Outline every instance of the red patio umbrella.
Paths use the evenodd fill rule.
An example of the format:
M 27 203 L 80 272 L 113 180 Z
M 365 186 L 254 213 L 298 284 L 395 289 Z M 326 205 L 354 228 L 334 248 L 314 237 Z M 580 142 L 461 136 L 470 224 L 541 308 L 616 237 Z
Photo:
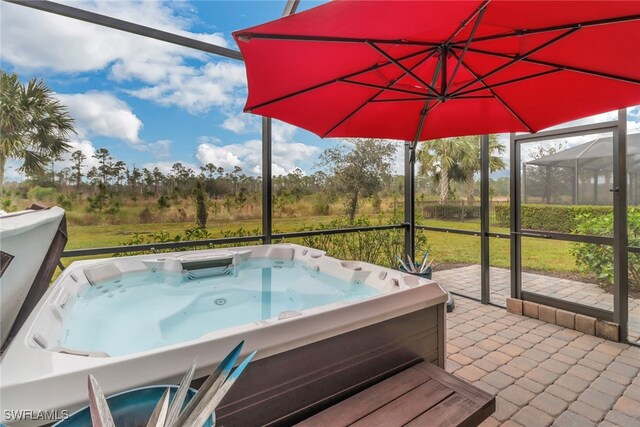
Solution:
M 522 131 L 533 132 L 563 122 L 640 103 L 640 1 L 333 1 L 310 10 L 233 33 L 246 62 L 249 90 L 245 111 L 281 120 L 309 130 L 322 137 L 373 137 L 414 141 L 461 135 Z

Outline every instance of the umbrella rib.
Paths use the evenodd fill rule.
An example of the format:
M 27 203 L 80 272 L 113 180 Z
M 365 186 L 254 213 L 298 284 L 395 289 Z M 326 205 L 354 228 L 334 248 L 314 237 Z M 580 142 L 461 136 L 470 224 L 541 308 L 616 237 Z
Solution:
M 373 99 L 367 102 L 375 103 L 396 102 L 407 102 L 424 101 L 427 99 L 423 96 L 424 97 L 414 98 L 395 98 L 377 99 Z M 379 93 L 378 95 L 375 96 L 379 96 Z
M 457 100 L 464 99 L 492 99 L 493 97 L 494 96 L 486 95 L 478 95 L 474 96 L 463 96 L 454 98 Z
M 489 3 L 486 0 L 481 6 L 469 38 L 463 50 L 451 76 L 445 87 L 443 89 L 443 96 L 447 96 L 448 91 L 450 87 L 455 80 L 455 78 L 459 70 L 461 64 L 470 46 L 472 40 L 486 11 L 486 5 Z M 461 25 L 460 29 L 461 31 L 463 27 Z
M 618 75 L 590 70 L 582 68 L 545 61 L 528 58 L 526 58 L 521 61 L 529 63 L 562 69 L 564 71 L 573 71 L 605 78 L 622 81 L 627 83 L 640 84 L 640 79 L 635 79 Z M 478 49 L 474 48 L 469 48 L 471 52 L 504 58 L 515 59 L 516 57 L 512 55 Z
M 508 62 L 481 76 L 476 77 L 476 80 L 470 82 L 462 86 L 452 93 L 452 96 L 460 92 L 470 86 L 480 82 L 482 83 L 486 79 L 507 68 L 519 62 L 568 36 L 574 33 L 580 29 L 580 27 L 575 27 L 532 49 L 521 55 L 514 57 Z
M 374 39 L 368 38 L 346 37 L 319 36 L 305 35 L 292 35 L 286 34 L 264 33 L 238 32 L 234 34 L 234 37 L 243 41 L 254 39 L 281 40 L 286 41 L 299 41 L 322 42 L 357 43 L 362 44 L 362 43 L 373 42 L 379 44 L 408 45 L 438 47 L 440 43 L 425 41 L 414 41 L 399 39 Z
M 425 96 L 420 98 L 396 98 L 378 99 L 374 99 L 368 102 L 376 103 L 395 102 L 407 102 L 424 101 L 426 100 Z M 455 100 L 464 99 L 492 99 L 494 96 L 486 95 L 479 95 L 475 96 L 468 96 L 456 97 Z M 433 97 L 432 100 L 438 99 L 437 97 Z
M 386 86 L 363 82 L 361 82 L 339 78 L 337 81 L 350 84 L 366 87 L 384 90 L 387 90 L 402 93 L 421 96 L 426 97 L 435 97 L 435 96 L 416 91 L 414 91 Z
M 370 102 L 371 102 L 378 96 L 384 92 L 384 90 L 379 90 L 379 91 L 359 106 L 353 111 L 342 119 L 336 124 L 333 126 L 320 137 L 324 138 L 356 114 Z
M 498 94 L 483 81 L 478 80 L 510 113 L 519 121 L 525 126 L 530 133 L 534 132 L 532 127 L 527 124 L 522 117 L 513 110 Z M 474 71 L 471 68 L 465 61 L 461 61 L 462 65 L 475 77 L 478 78 L 478 74 Z M 458 58 L 454 51 L 452 54 Z
M 489 0 L 484 0 L 465 20 L 461 22 L 461 23 L 451 36 L 447 40 L 444 44 L 450 44 L 453 40 L 479 13 L 480 17 L 475 22 L 481 20 L 482 16 L 486 10 L 486 6 L 489 4 Z M 471 40 L 473 37 L 473 33 L 475 33 L 475 28 L 470 36 Z
M 409 146 L 411 153 L 411 158 L 414 159 L 415 153 L 415 148 L 423 129 L 426 117 L 436 106 L 440 105 L 441 101 L 439 98 L 434 105 L 430 105 L 431 101 L 430 99 L 427 99 L 424 106 L 421 111 L 419 121 L 413 141 Z M 438 62 L 434 73 L 432 81 L 434 85 L 438 78 L 438 74 L 442 72 L 442 65 L 443 61 L 442 60 Z
M 255 109 L 299 95 L 328 85 L 340 81 L 340 79 L 346 79 L 353 77 L 388 66 L 392 64 L 391 62 L 380 64 L 375 64 L 372 66 L 346 75 L 341 77 L 331 79 L 313 86 L 296 91 L 250 107 L 244 109 L 245 112 L 250 112 Z M 434 47 L 405 55 L 397 60 L 404 60 L 430 52 L 432 53 L 437 51 Z
M 640 20 L 640 14 L 639 14 L 611 18 L 574 23 L 531 29 L 519 29 L 508 33 L 498 34 L 480 37 L 475 39 L 474 42 L 478 42 L 496 40 L 506 38 L 524 36 L 534 34 L 564 30 L 579 26 L 583 28 L 601 25 L 614 24 Z M 467 39 L 463 41 L 456 42 L 453 44 L 460 45 L 467 43 Z
M 357 108 L 351 113 L 341 120 L 322 135 L 322 139 L 328 135 L 356 114 L 370 102 L 374 102 L 376 97 L 383 93 L 394 85 L 397 81 L 406 76 L 406 72 L 397 78 L 390 81 L 386 88 L 381 86 L 379 91 Z M 434 55 L 437 50 L 435 49 L 411 67 L 411 70 L 415 69 Z M 424 100 L 427 95 L 419 94 L 422 97 L 417 99 Z
M 516 78 L 486 86 L 480 88 L 472 89 L 462 92 L 458 93 L 455 97 L 456 100 L 463 96 L 480 91 L 483 91 L 487 89 L 491 89 L 502 86 L 519 82 L 546 75 L 551 74 L 558 72 L 563 70 L 560 68 L 555 68 L 553 69 L 529 75 Z
M 405 72 L 405 75 L 409 75 L 425 86 L 431 91 L 437 95 L 437 91 L 428 83 L 415 74 L 412 70 L 406 67 L 397 60 L 376 45 L 375 43 L 367 41 L 366 44 L 368 45 Z

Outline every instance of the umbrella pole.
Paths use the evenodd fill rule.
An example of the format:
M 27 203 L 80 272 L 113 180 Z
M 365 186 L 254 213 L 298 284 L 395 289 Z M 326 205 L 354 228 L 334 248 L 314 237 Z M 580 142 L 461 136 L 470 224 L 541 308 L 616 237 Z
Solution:
M 404 198 L 405 208 L 404 218 L 405 224 L 405 257 L 409 256 L 413 259 L 415 256 L 415 195 L 415 153 L 416 145 L 407 141 L 405 144 L 404 154 L 405 194 Z

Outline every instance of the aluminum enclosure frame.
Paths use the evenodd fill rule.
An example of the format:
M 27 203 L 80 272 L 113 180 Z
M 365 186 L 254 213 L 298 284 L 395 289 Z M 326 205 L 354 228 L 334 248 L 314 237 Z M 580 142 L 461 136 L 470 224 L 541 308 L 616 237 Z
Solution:
M 404 223 L 384 226 L 274 234 L 272 220 L 272 151 L 271 118 L 262 118 L 262 234 L 257 236 L 126 246 L 95 248 L 64 251 L 63 257 L 89 256 L 148 250 L 155 250 L 260 241 L 270 243 L 275 239 L 369 231 L 379 229 L 405 229 L 405 254 L 415 255 L 415 233 L 417 229 L 481 237 L 481 303 L 490 304 L 489 250 L 491 238 L 510 238 L 511 256 L 511 296 L 559 307 L 565 307 L 575 311 L 619 323 L 622 341 L 627 339 L 628 306 L 628 252 L 640 253 L 640 247 L 628 246 L 626 221 L 626 110 L 620 110 L 617 121 L 523 135 L 511 134 L 511 180 L 510 184 L 511 206 L 510 218 L 511 226 L 510 235 L 490 232 L 489 221 L 489 183 L 490 179 L 488 135 L 481 138 L 481 184 L 480 231 L 474 231 L 415 225 L 415 144 L 407 143 L 404 150 L 405 156 L 405 212 Z M 595 133 L 604 129 L 614 132 L 614 163 L 616 167 L 614 175 L 625 178 L 614 181 L 614 221 L 616 225 L 613 237 L 587 236 L 559 233 L 542 233 L 521 230 L 521 219 L 517 207 L 521 204 L 522 187 L 520 168 L 520 153 L 518 147 L 520 143 L 548 139 L 552 136 L 571 136 Z M 521 239 L 527 237 L 560 239 L 581 242 L 613 245 L 614 250 L 615 278 L 614 311 L 610 312 L 533 294 L 522 290 L 521 271 Z M 242 61 L 242 55 L 238 51 L 73 7 L 45 0 L 3 0 L 20 6 L 27 7 L 198 50 L 231 59 Z M 300 0 L 287 0 L 282 16 L 295 13 Z
M 511 252 L 511 297 L 534 302 L 617 323 L 619 327 L 621 341 L 628 341 L 628 263 L 627 220 L 626 137 L 626 109 L 620 109 L 617 120 L 540 132 L 536 134 L 510 134 L 510 195 L 511 203 L 510 210 Z M 613 186 L 610 190 L 613 194 L 614 229 L 612 237 L 576 234 L 523 229 L 521 214 L 523 177 L 521 166 L 521 143 L 545 141 L 561 138 L 611 132 L 613 140 Z M 613 247 L 614 279 L 613 311 L 611 311 L 522 290 L 522 237 L 549 239 L 594 244 L 607 245 Z

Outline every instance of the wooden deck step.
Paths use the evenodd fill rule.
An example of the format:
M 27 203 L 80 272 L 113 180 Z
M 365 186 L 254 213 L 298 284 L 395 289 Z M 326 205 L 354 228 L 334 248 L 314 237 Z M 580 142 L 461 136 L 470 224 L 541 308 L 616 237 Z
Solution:
M 297 425 L 302 427 L 341 426 L 365 427 L 370 426 L 472 426 L 480 423 L 495 411 L 495 397 L 427 362 L 422 362 L 383 381 L 305 420 Z

